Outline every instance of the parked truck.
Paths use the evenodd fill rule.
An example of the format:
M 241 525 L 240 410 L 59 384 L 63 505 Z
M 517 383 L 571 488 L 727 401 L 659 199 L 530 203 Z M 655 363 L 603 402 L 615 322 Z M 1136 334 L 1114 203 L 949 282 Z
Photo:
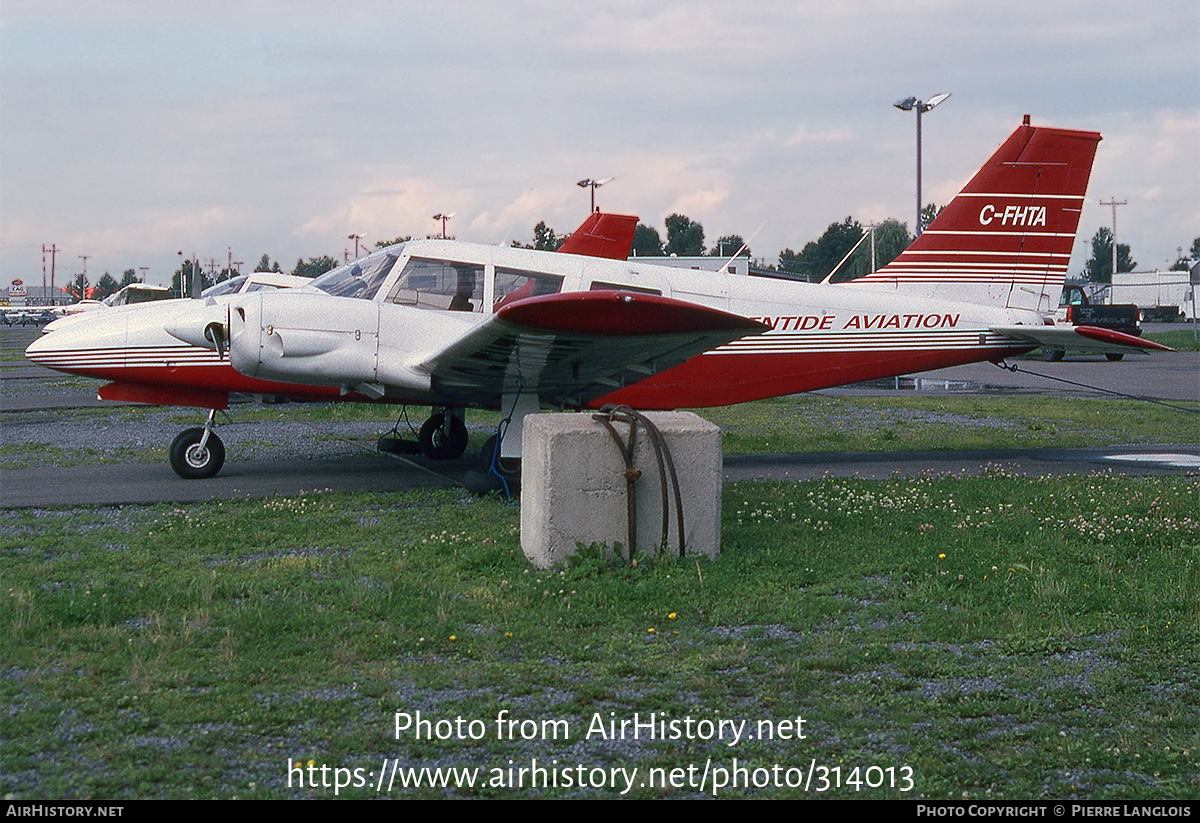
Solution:
M 1114 274 L 1110 292 L 1111 302 L 1131 303 L 1138 306 L 1141 321 L 1154 319 L 1172 322 L 1184 317 L 1195 317 L 1196 286 L 1188 271 L 1155 271 L 1151 272 L 1129 272 Z
M 1138 306 L 1131 304 L 1116 305 L 1092 303 L 1081 285 L 1068 284 L 1063 287 L 1055 324 L 1101 327 L 1136 336 L 1142 336 Z M 1062 360 L 1065 354 L 1064 349 L 1046 348 L 1042 350 L 1043 359 L 1051 361 Z M 1106 358 L 1111 361 L 1119 361 L 1125 356 L 1120 353 L 1106 353 Z

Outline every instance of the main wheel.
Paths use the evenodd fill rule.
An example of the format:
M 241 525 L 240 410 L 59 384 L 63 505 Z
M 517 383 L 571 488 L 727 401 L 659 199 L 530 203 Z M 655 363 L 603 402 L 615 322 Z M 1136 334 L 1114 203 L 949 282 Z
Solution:
M 1061 361 L 1065 355 L 1065 351 L 1061 349 L 1051 348 L 1042 348 L 1042 359 L 1049 362 L 1054 362 Z
M 468 434 L 463 419 L 447 414 L 432 414 L 423 425 L 419 434 L 419 440 L 422 452 L 431 459 L 440 460 L 453 459 L 461 456 L 465 451 L 468 444 Z
M 501 458 L 499 454 L 500 445 L 499 436 L 493 435 L 485 443 L 480 454 L 480 469 L 483 473 L 498 472 L 507 479 L 519 479 L 521 462 L 520 458 Z
M 511 498 L 519 495 L 521 474 L 520 467 L 521 459 L 502 459 L 499 455 L 499 438 L 493 434 L 486 442 L 481 451 L 479 469 L 468 471 L 464 477 L 464 485 L 471 491 L 480 495 L 496 492 L 500 492 Z
M 1124 353 L 1114 352 L 1107 352 L 1105 355 L 1107 360 L 1111 362 L 1118 362 L 1124 359 Z
M 175 439 L 170 448 L 170 462 L 173 469 L 183 479 L 196 479 L 213 477 L 220 471 L 225 460 L 225 449 L 223 443 L 216 434 L 210 434 L 204 449 L 200 449 L 200 443 L 204 433 L 204 427 L 194 427 L 183 431 Z

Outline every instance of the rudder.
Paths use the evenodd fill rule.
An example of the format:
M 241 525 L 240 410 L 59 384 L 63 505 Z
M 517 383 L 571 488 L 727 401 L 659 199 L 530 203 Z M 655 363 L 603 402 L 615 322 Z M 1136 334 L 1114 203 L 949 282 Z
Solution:
M 1029 126 L 1028 117 L 919 237 L 889 265 L 845 285 L 874 288 L 886 287 L 918 296 L 1048 313 L 1055 311 L 1071 255 L 1096 148 L 1100 138 L 1099 133 Z

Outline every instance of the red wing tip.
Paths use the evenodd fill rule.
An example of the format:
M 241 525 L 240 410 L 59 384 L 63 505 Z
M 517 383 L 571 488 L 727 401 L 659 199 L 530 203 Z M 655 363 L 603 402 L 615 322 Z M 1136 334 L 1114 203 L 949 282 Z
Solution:
M 1078 334 L 1089 339 L 1147 350 L 1170 352 L 1177 352 L 1171 347 L 1125 333 L 1099 327 L 1083 326 L 1076 326 L 1074 330 Z

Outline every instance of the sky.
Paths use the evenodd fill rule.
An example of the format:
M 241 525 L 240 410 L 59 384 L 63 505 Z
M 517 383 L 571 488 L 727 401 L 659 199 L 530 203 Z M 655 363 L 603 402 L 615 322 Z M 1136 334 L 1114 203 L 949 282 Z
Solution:
M 1129 244 L 1139 269 L 1168 268 L 1200 233 L 1200 4 L 1190 0 L 1007 0 L 1002 4 L 937 0 L 849 1 L 605 0 L 343 0 L 207 0 L 202 4 L 117 0 L 0 0 L 0 278 L 41 285 L 44 246 L 57 246 L 56 285 L 85 270 L 90 281 L 144 267 L 147 281 L 167 285 L 183 256 L 254 266 L 264 253 L 289 272 L 300 258 L 344 255 L 358 233 L 368 243 L 441 231 L 432 214 L 454 212 L 447 231 L 462 240 L 489 243 L 531 242 L 538 221 L 567 234 L 587 217 L 590 193 L 575 184 L 583 178 L 615 178 L 595 192 L 602 210 L 637 215 L 665 238 L 664 218 L 679 212 L 702 224 L 708 245 L 731 233 L 747 238 L 754 256 L 774 265 L 785 248 L 797 250 L 848 216 L 864 224 L 893 217 L 912 225 L 915 213 L 915 115 L 892 107 L 901 98 L 953 95 L 923 118 L 923 200 L 944 205 L 1029 113 L 1034 124 L 1099 131 L 1102 136 L 1070 272 L 1082 271 L 1095 230 L 1112 225 L 1115 199 L 1118 242 Z

